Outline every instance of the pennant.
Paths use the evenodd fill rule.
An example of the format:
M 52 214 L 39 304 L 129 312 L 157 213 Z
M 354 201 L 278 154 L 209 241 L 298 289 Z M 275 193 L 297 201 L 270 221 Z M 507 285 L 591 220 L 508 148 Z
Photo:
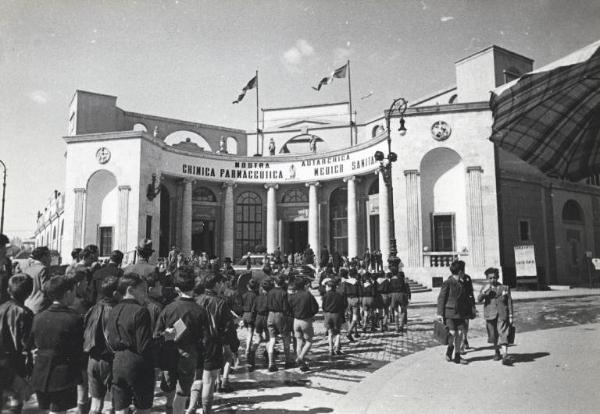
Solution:
M 345 78 L 347 73 L 348 63 L 333 71 L 331 75 L 327 77 L 322 78 L 316 87 L 312 87 L 312 88 L 317 91 L 321 91 L 320 90 L 322 86 L 330 84 L 333 80 L 335 78 Z
M 257 76 L 255 76 L 244 86 L 241 93 L 236 100 L 231 103 L 236 104 L 242 101 L 247 91 L 252 89 L 256 87 L 257 81 Z

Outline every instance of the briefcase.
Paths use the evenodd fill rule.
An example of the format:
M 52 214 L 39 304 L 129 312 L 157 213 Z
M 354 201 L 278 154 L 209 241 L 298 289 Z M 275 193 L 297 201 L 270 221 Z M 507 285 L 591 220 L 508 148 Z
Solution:
M 515 326 L 513 325 L 512 324 L 509 328 L 508 339 L 507 337 L 508 343 L 509 344 L 514 344 L 515 338 Z
M 451 335 L 447 326 L 442 322 L 435 320 L 433 324 L 433 336 L 439 343 L 443 345 L 447 345 L 450 341 Z

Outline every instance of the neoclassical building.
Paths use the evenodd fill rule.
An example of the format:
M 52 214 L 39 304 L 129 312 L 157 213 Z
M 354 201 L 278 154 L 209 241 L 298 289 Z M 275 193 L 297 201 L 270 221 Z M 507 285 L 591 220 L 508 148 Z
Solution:
M 131 252 L 141 237 L 153 239 L 157 256 L 166 256 L 170 246 L 238 259 L 259 245 L 288 252 L 301 251 L 309 244 L 316 252 L 323 246 L 351 256 L 361 256 L 366 249 L 380 249 L 385 257 L 390 251 L 390 217 L 392 213 L 398 252 L 410 277 L 430 286 L 435 278 L 448 276 L 447 265 L 455 258 L 464 259 L 472 276 L 479 277 L 488 266 L 501 267 L 507 279 L 514 277 L 514 245 L 530 244 L 535 246 L 535 257 L 541 277 L 548 283 L 575 283 L 584 279 L 586 251 L 600 254 L 600 194 L 595 181 L 572 183 L 550 179 L 489 142 L 492 118 L 488 103 L 490 90 L 532 69 L 533 60 L 494 45 L 455 63 L 456 85 L 410 103 L 404 116 L 407 134 L 400 136 L 398 114 L 391 114 L 392 151 L 399 155 L 392 167 L 393 207 L 388 208 L 388 194 L 375 152 L 388 153 L 385 113 L 349 129 L 347 102 L 299 107 L 262 109 L 261 135 L 241 130 L 125 111 L 116 105 L 116 97 L 77 90 L 70 104 L 66 164 L 63 253 L 66 257 L 72 248 L 92 243 L 99 245 L 102 256 L 114 249 Z

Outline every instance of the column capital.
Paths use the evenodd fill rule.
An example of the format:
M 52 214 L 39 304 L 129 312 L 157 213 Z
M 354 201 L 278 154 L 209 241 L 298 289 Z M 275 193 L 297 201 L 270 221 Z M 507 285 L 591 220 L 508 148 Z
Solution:
M 121 191 L 131 191 L 131 186 L 127 185 L 120 185 L 119 187 L 118 185 L 118 190 Z
M 74 192 L 77 193 L 86 193 L 86 189 L 84 188 L 74 188 Z
M 361 177 L 360 177 L 353 175 L 354 176 L 344 177 L 343 180 L 344 182 L 353 181 L 357 182 L 358 183 L 361 181 Z
M 420 175 L 420 174 L 419 170 L 413 169 L 411 170 L 404 170 L 404 174 L 405 176 L 412 175 Z
M 480 166 L 469 166 L 466 168 L 466 172 L 469 173 L 474 171 L 482 173 L 483 171 L 482 167 Z
M 229 188 L 233 188 L 232 189 L 237 187 L 237 183 L 229 181 L 230 182 L 223 182 L 221 185 L 221 187 L 225 189 L 229 187 Z
M 305 186 L 308 187 L 312 186 L 319 187 L 321 185 L 320 182 L 316 181 L 311 181 L 313 182 L 309 182 L 305 183 Z
M 190 178 L 183 178 L 182 182 L 184 183 L 182 184 L 192 184 L 197 180 Z
M 272 189 L 277 190 L 279 188 L 279 184 L 273 183 L 268 183 L 263 185 L 265 189 L 269 189 L 274 188 Z

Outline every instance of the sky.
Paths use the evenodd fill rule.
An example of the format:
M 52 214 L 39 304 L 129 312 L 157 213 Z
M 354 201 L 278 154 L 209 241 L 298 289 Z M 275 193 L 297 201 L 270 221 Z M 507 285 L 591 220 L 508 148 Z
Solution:
M 600 38 L 600 2 L 596 0 L 488 0 L 484 1 L 382 0 L 272 0 L 218 1 L 46 0 L 42 1 L 0 0 L 0 159 L 8 166 L 4 234 L 25 238 L 33 236 L 37 211 L 43 209 L 54 190 L 64 191 L 65 141 L 69 101 L 77 89 L 118 96 L 117 105 L 124 110 L 249 130 L 255 127 L 255 96 L 252 90 L 238 106 L 231 103 L 258 69 L 260 107 L 269 108 L 339 102 L 348 100 L 348 84 L 340 79 L 316 92 L 310 87 L 350 59 L 353 103 L 359 123 L 380 116 L 395 98 L 403 97 L 411 101 L 454 84 L 454 62 L 493 44 L 533 58 L 538 68 Z

